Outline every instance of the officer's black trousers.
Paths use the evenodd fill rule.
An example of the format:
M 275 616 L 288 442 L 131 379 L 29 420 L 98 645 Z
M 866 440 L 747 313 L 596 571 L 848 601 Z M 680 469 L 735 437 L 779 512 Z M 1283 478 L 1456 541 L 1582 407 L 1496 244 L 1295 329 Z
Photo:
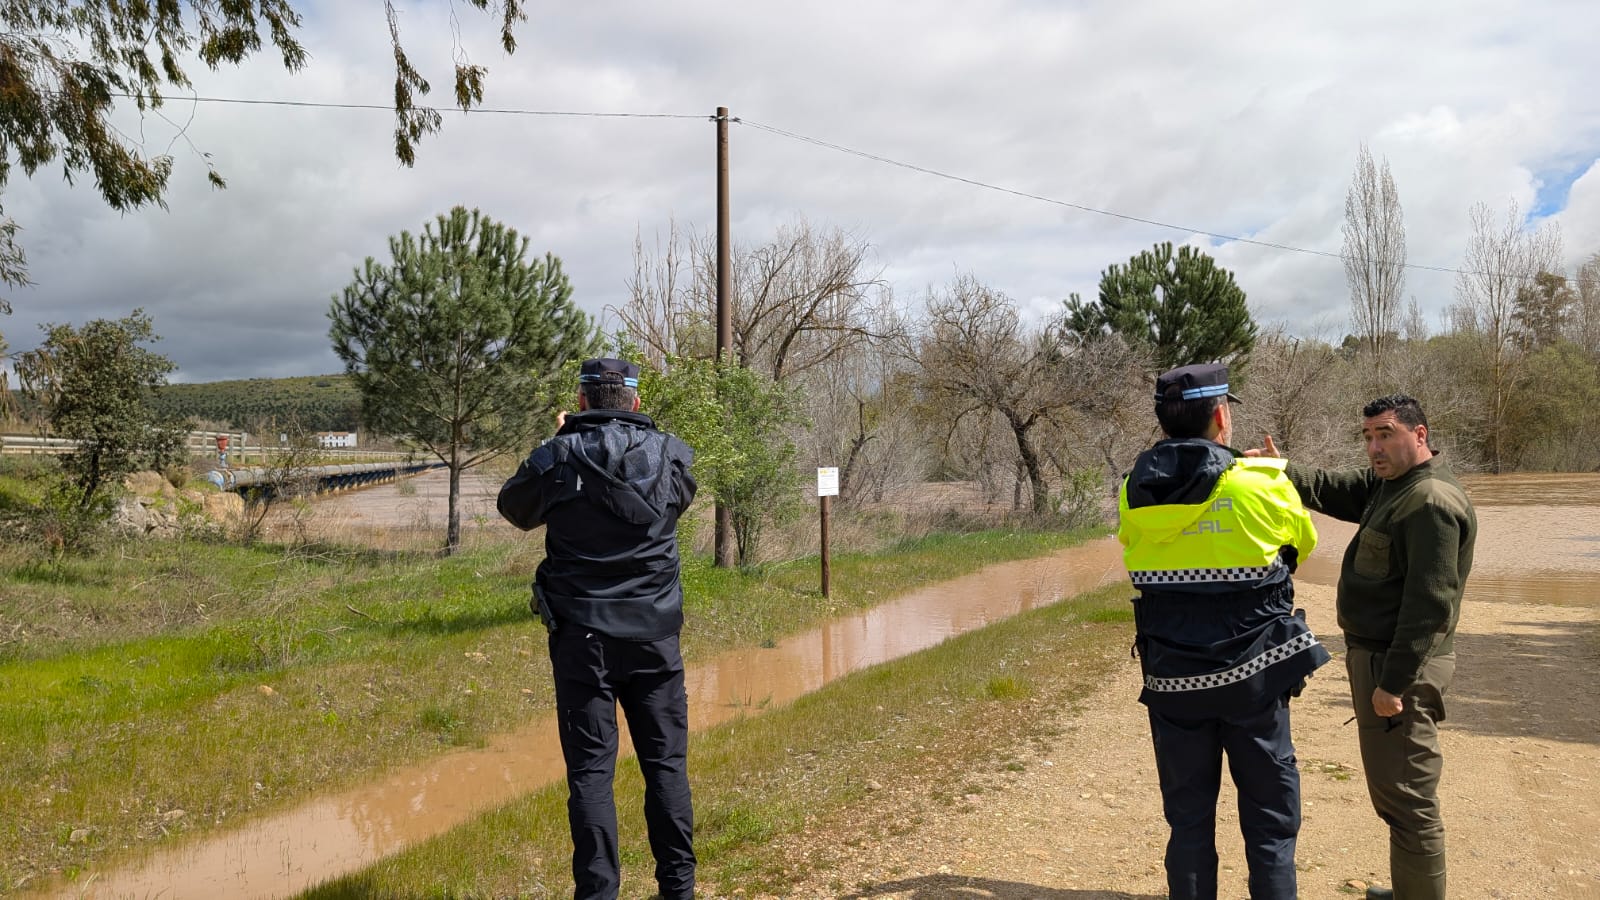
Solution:
M 1249 888 L 1251 900 L 1292 900 L 1296 897 L 1295 844 L 1301 821 L 1299 777 L 1291 738 L 1289 711 L 1286 698 L 1266 709 L 1233 717 L 1187 720 L 1149 712 L 1165 815 L 1171 830 L 1165 860 L 1171 900 L 1213 900 L 1217 897 L 1216 806 L 1220 788 L 1222 755 L 1226 753 L 1231 775 L 1238 792 L 1238 810 L 1249 872 Z
M 551 633 L 549 644 L 554 675 L 560 739 L 567 769 L 569 822 L 574 846 L 572 863 L 576 900 L 615 900 L 619 894 L 620 870 L 613 786 L 618 737 L 616 706 L 621 703 L 645 783 L 645 814 L 649 841 L 656 863 L 656 877 L 662 900 L 682 900 L 693 896 L 695 861 L 692 845 L 693 816 L 686 767 L 688 724 L 683 665 L 677 636 L 650 642 L 620 640 L 565 623 Z

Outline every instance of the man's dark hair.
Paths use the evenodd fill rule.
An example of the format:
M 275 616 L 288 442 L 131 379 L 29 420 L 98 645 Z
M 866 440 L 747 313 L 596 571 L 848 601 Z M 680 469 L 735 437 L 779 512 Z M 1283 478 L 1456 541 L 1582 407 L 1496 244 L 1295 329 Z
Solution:
M 632 411 L 638 390 L 618 381 L 593 381 L 580 383 L 580 389 L 584 395 L 590 409 Z
M 1427 426 L 1427 419 L 1419 403 L 1414 397 L 1401 393 L 1395 393 L 1378 398 L 1367 404 L 1363 409 L 1363 418 L 1370 418 L 1392 410 L 1397 420 L 1414 431 L 1418 426 Z
M 1218 405 L 1227 401 L 1224 395 L 1186 400 L 1180 399 L 1167 399 L 1156 403 L 1156 416 L 1159 424 L 1165 434 L 1171 439 L 1205 438 Z

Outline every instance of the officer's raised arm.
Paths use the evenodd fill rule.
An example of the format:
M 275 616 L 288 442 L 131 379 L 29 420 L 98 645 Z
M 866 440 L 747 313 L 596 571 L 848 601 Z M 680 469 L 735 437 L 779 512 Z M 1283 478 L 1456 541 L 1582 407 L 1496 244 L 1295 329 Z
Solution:
M 521 530 L 528 531 L 543 524 L 548 503 L 547 498 L 552 486 L 548 485 L 556 457 L 547 445 L 541 445 L 532 452 L 515 473 L 502 487 L 497 498 L 497 508 L 502 517 Z

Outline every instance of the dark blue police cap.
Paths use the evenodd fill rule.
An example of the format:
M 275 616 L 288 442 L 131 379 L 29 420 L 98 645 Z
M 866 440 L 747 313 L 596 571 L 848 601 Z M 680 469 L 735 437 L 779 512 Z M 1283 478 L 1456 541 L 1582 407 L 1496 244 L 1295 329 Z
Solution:
M 1181 399 L 1188 400 L 1225 396 L 1229 401 L 1240 402 L 1238 397 L 1229 392 L 1228 370 L 1225 365 L 1214 363 L 1203 363 L 1180 367 L 1162 374 L 1156 379 L 1155 402 Z
M 639 366 L 627 361 L 611 358 L 588 359 L 582 363 L 579 378 L 580 384 L 595 383 L 621 383 L 628 387 L 638 388 Z

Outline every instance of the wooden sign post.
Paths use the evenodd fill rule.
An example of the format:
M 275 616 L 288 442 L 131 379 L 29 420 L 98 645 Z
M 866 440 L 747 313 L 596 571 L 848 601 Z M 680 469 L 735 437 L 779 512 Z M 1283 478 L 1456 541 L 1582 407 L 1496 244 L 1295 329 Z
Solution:
M 831 574 L 830 570 L 829 525 L 830 498 L 839 494 L 839 471 L 837 467 L 819 467 L 817 471 L 820 518 L 820 546 L 821 592 L 825 598 L 830 597 L 830 588 Z

